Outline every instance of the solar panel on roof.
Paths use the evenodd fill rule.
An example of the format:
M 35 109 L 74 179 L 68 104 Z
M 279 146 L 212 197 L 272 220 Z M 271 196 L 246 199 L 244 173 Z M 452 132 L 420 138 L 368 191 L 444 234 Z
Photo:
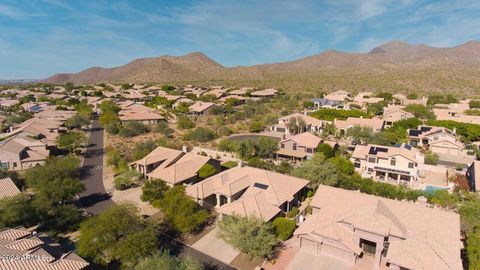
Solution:
M 413 149 L 412 148 L 412 146 L 408 144 L 405 144 L 404 147 L 409 150 Z

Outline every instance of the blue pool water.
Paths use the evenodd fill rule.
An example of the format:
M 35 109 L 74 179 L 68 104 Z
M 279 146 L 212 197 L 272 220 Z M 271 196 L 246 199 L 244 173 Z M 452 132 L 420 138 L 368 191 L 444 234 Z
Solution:
M 433 193 L 439 190 L 444 190 L 448 189 L 444 187 L 439 187 L 435 186 L 427 185 L 425 189 L 425 192 L 429 193 Z

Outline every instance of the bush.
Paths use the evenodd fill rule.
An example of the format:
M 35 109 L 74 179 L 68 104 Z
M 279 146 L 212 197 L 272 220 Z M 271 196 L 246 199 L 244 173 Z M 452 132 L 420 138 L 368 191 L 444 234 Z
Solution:
M 291 210 L 286 213 L 286 217 L 289 218 L 294 218 L 297 214 L 298 216 L 299 211 L 300 210 L 296 207 L 293 207 Z
M 156 132 L 160 132 L 162 134 L 166 137 L 170 137 L 172 135 L 173 131 L 169 126 L 168 123 L 169 122 L 163 121 L 159 123 L 154 127 L 154 129 Z
M 184 116 L 179 116 L 177 120 L 177 128 L 182 129 L 190 129 L 194 127 L 195 127 L 194 121 L 193 123 L 188 117 Z
M 198 173 L 200 179 L 205 179 L 211 176 L 216 174 L 218 171 L 215 167 L 210 164 L 206 163 L 208 164 L 203 165 L 200 169 Z
M 435 153 L 431 153 L 431 152 L 425 155 L 425 164 L 436 165 L 437 165 L 439 160 L 439 156 Z
M 296 225 L 295 221 L 286 218 L 280 217 L 279 217 L 274 220 L 272 224 L 275 232 L 277 236 L 280 240 L 284 241 L 290 238 L 292 235 L 296 227 Z
M 131 187 L 141 178 L 141 174 L 136 171 L 132 170 L 129 170 L 115 177 L 114 181 L 114 185 L 117 190 L 123 190 L 127 189 Z
M 359 118 L 361 117 L 366 118 L 370 118 L 368 114 L 364 112 L 357 110 L 340 110 L 334 109 L 322 108 L 310 114 L 310 116 L 311 116 L 321 120 L 333 121 L 335 119 L 341 120 L 345 120 L 349 117 L 355 117 Z
M 120 129 L 118 134 L 123 137 L 132 137 L 148 132 L 148 128 L 142 123 L 137 121 L 129 121 L 121 128 Z
M 207 128 L 201 127 L 199 127 L 194 130 L 190 131 L 185 134 L 184 133 L 183 139 L 187 141 L 207 142 L 213 140 L 215 137 L 215 133 L 211 130 Z

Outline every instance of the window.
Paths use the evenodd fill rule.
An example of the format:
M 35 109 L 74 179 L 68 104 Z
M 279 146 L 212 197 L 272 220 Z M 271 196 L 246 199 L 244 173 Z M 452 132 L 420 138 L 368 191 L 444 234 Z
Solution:
M 361 163 L 359 162 L 354 162 L 354 167 L 356 168 L 360 168 L 361 167 Z
M 9 167 L 9 163 L 7 162 L 0 162 L 0 168 L 3 169 L 8 169 Z
M 17 163 L 15 162 L 13 162 L 13 167 L 16 168 L 17 167 Z
M 396 158 L 392 157 L 394 158 L 391 158 L 390 163 L 391 166 L 396 166 Z
M 409 161 L 408 168 L 414 168 L 414 163 L 410 162 Z
M 293 144 L 293 150 L 297 150 L 297 145 L 295 144 Z
M 313 153 L 313 149 L 311 148 L 306 148 L 306 152 L 309 153 Z
M 285 144 L 283 142 L 281 145 L 282 150 L 284 147 L 285 149 Z
M 376 163 L 376 158 L 374 157 L 368 157 L 368 162 L 371 163 Z

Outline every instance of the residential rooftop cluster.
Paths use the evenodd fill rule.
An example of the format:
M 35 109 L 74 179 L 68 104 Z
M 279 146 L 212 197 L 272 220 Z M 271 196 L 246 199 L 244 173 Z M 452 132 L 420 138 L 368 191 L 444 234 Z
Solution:
M 50 250 L 55 241 L 13 220 L 6 222 L 0 218 L 0 269 L 87 269 L 90 262 L 107 265 L 111 262 L 134 269 L 149 259 L 161 257 L 158 252 L 168 248 L 157 242 L 160 233 L 152 222 L 166 224 L 176 231 L 175 237 L 214 260 L 241 269 L 319 269 L 366 269 L 463 269 L 464 265 L 475 263 L 470 247 L 479 217 L 466 219 L 460 209 L 469 203 L 479 205 L 480 177 L 480 100 L 433 95 L 421 97 L 411 94 L 335 91 L 314 97 L 301 95 L 295 96 L 281 89 L 266 88 L 180 85 L 126 84 L 69 85 L 62 86 L 44 85 L 7 89 L 0 92 L 2 131 L 0 135 L 0 164 L 3 176 L 0 180 L 0 212 L 16 202 L 38 204 L 45 196 L 55 202 L 52 207 L 63 210 L 63 203 L 84 213 L 72 224 L 54 232 L 75 243 L 77 248 Z M 51 191 L 40 191 L 43 178 L 65 179 L 65 186 L 77 181 L 82 185 L 64 193 L 60 184 Z M 126 255 L 125 246 L 132 247 L 131 254 L 137 254 L 137 238 L 142 233 L 144 249 L 139 259 Z M 53 163 L 76 157 L 83 168 L 55 167 Z M 127 230 L 106 217 L 131 219 L 132 227 Z M 38 229 L 48 228 L 48 221 L 37 217 Z M 55 173 L 41 172 L 42 167 L 59 171 Z M 90 247 L 100 243 L 104 246 L 94 251 Z M 237 230 L 248 227 L 244 235 Z M 107 200 L 112 207 L 101 206 Z M 244 242 L 255 243 L 246 248 Z

